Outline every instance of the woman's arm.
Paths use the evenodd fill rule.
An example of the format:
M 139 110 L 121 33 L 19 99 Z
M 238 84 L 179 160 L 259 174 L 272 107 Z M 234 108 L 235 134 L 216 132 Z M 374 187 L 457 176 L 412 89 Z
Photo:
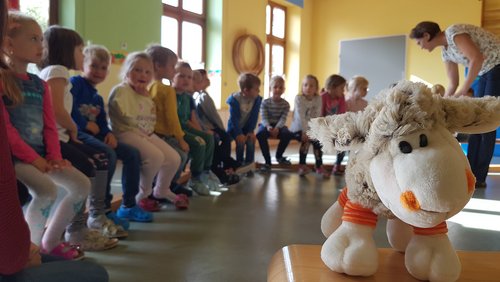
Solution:
M 485 59 L 478 46 L 472 41 L 471 37 L 467 34 L 457 34 L 453 39 L 457 47 L 464 56 L 469 60 L 468 71 L 467 77 L 462 85 L 455 94 L 455 96 L 465 96 L 474 81 L 478 75 L 482 67 L 484 60 Z
M 447 97 L 452 96 L 454 95 L 459 83 L 458 69 L 458 65 L 456 63 L 448 61 L 445 61 L 445 65 L 446 71 L 448 77 L 449 83 L 444 96 Z

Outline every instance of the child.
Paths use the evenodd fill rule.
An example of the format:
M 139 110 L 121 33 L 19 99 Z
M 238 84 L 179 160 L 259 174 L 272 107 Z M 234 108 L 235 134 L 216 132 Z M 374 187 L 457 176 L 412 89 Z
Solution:
M 346 83 L 346 79 L 339 75 L 330 75 L 325 82 L 325 86 L 324 90 L 321 94 L 322 101 L 322 105 L 321 116 L 325 116 L 337 114 L 342 114 L 346 112 L 346 104 L 344 94 Z M 345 155 L 345 152 L 341 152 L 337 154 L 336 163 L 333 167 L 332 174 L 337 175 L 343 175 L 345 171 L 345 167 L 341 164 Z M 318 173 L 322 173 L 326 178 L 328 175 L 326 171 L 323 167 L 319 169 Z
M 81 70 L 83 62 L 83 40 L 76 31 L 58 26 L 51 26 L 45 32 L 43 41 L 45 50 L 41 61 L 38 65 L 41 70 L 40 77 L 46 81 L 52 95 L 52 101 L 57 123 L 62 156 L 67 159 L 79 170 L 91 179 L 90 204 L 96 214 L 105 214 L 104 198 L 107 178 L 107 160 L 105 154 L 81 143 L 77 138 L 77 128 L 70 115 L 72 107 L 72 96 L 70 92 L 71 85 L 69 81 L 69 69 Z M 80 244 L 82 248 L 91 251 L 103 250 L 115 247 L 118 243 L 118 239 L 110 239 L 96 231 L 91 231 L 87 228 L 86 219 L 84 213 L 86 207 L 82 207 L 66 230 L 65 239 L 74 244 Z M 105 222 L 101 222 L 102 229 L 106 228 Z M 113 224 L 112 229 L 117 229 Z M 113 232 L 114 236 L 118 232 Z
M 203 69 L 200 69 L 193 71 L 193 87 L 195 91 L 193 95 L 194 100 L 195 100 L 197 116 L 203 128 L 213 132 L 215 140 L 214 158 L 212 164 L 212 170 L 217 176 L 221 182 L 227 185 L 231 185 L 239 182 L 239 177 L 236 173 L 236 171 L 242 171 L 244 167 L 240 167 L 236 161 L 231 156 L 231 138 L 226 131 L 221 118 L 216 108 L 213 100 L 206 91 L 206 88 L 210 86 L 210 81 L 205 70 Z
M 108 127 L 107 116 L 102 98 L 95 87 L 100 83 L 104 81 L 107 75 L 111 57 L 108 50 L 104 46 L 96 45 L 89 45 L 84 50 L 83 74 L 71 77 L 70 81 L 72 85 L 73 105 L 71 115 L 78 127 L 78 139 L 87 145 L 105 153 L 108 160 L 108 168 L 106 188 L 98 199 L 104 200 L 106 215 L 100 214 L 91 208 L 87 222 L 89 228 L 99 229 L 107 233 L 117 229 L 109 228 L 101 228 L 105 225 L 110 225 L 106 218 L 120 222 L 111 208 L 111 201 L 113 197 L 111 193 L 111 181 L 116 168 L 117 159 L 121 159 L 123 163 L 122 176 L 122 201 L 125 206 L 132 206 L 136 205 L 135 198 L 139 190 L 140 166 L 141 161 L 139 152 L 136 148 L 118 141 Z M 123 221 L 124 228 L 128 228 L 128 221 Z M 123 230 L 117 230 L 118 232 L 124 234 Z
M 239 76 L 238 83 L 241 90 L 230 95 L 226 102 L 229 106 L 229 117 L 227 131 L 236 142 L 236 160 L 243 165 L 253 163 L 254 161 L 255 144 L 256 138 L 254 131 L 257 124 L 260 106 L 262 98 L 259 94 L 261 81 L 256 75 L 249 73 L 244 73 Z M 248 171 L 249 176 L 253 175 L 253 171 Z M 244 157 L 245 148 L 246 146 L 246 152 Z
M 363 98 L 367 96 L 368 88 L 369 83 L 367 79 L 361 76 L 353 76 L 350 80 L 347 86 L 347 93 L 346 106 L 348 112 L 355 112 L 364 110 L 369 103 Z
M 214 149 L 214 136 L 203 131 L 197 120 L 195 112 L 194 100 L 189 93 L 192 89 L 192 71 L 190 65 L 185 62 L 178 62 L 175 68 L 176 73 L 173 82 L 173 87 L 175 88 L 178 108 L 177 109 L 179 120 L 184 133 L 184 140 L 189 144 L 191 160 L 190 169 L 192 174 L 191 187 L 196 192 L 201 195 L 210 195 L 210 191 L 209 186 L 213 190 L 217 190 L 216 185 L 213 180 L 209 180 L 209 172 L 212 164 Z
M 42 263 L 42 258 L 39 251 L 39 247 L 30 242 L 29 228 L 24 220 L 16 189 L 16 178 L 12 161 L 5 124 L 4 114 L 5 110 L 3 100 L 0 99 L 0 210 L 0 281 L 24 281 L 36 277 L 37 281 L 71 280 L 76 282 L 85 281 L 103 282 L 108 281 L 108 275 L 104 268 L 96 264 L 83 261 L 58 261 Z M 9 92 L 9 96 L 20 98 L 21 94 L 15 74 L 9 67 L 2 56 L 0 60 L 0 97 Z M 4 29 L 7 19 L 7 4 L 5 0 L 0 0 L 0 46 L 4 47 Z M 40 117 L 40 122 L 44 117 Z M 54 122 L 51 127 L 55 127 Z
M 62 158 L 52 109 L 51 96 L 45 84 L 38 76 L 26 72 L 28 63 L 37 63 L 41 61 L 43 47 L 42 42 L 43 38 L 40 26 L 33 18 L 13 12 L 10 16 L 11 22 L 4 46 L 5 53 L 9 55 L 9 63 L 17 75 L 17 82 L 21 90 L 19 94 L 9 91 L 4 96 L 8 109 L 2 113 L 6 121 L 8 137 L 14 159 L 15 170 L 18 179 L 28 187 L 33 199 L 28 206 L 25 216 L 31 231 L 31 241 L 35 244 L 40 246 L 42 252 L 62 257 L 69 260 L 81 258 L 83 253 L 66 243 L 61 243 L 60 237 L 66 226 L 81 208 L 89 192 L 90 186 L 89 180 L 80 172 L 72 167 L 70 163 Z M 52 219 L 44 231 L 50 211 L 56 199 L 58 185 L 63 187 L 67 193 L 58 206 Z
M 285 99 L 281 98 L 285 90 L 285 80 L 280 76 L 275 76 L 271 78 L 270 83 L 271 97 L 263 101 L 260 108 L 261 119 L 261 123 L 258 128 L 256 137 L 259 142 L 260 147 L 266 163 L 261 167 L 261 171 L 266 172 L 270 172 L 271 168 L 271 160 L 268 141 L 269 138 L 277 138 L 280 140 L 276 152 L 276 159 L 279 164 L 289 165 L 292 163 L 286 158 L 282 156 L 293 136 L 286 126 L 287 117 L 290 109 L 290 105 Z
M 446 91 L 445 90 L 444 86 L 440 84 L 434 84 L 431 89 L 431 92 L 434 94 L 439 95 L 443 97 Z
M 112 89 L 108 102 L 110 120 L 112 129 L 119 141 L 137 148 L 140 153 L 142 161 L 140 183 L 140 190 L 136 197 L 139 206 L 148 211 L 159 211 L 158 201 L 148 198 L 151 194 L 158 199 L 167 199 L 173 202 L 176 196 L 170 189 L 170 184 L 180 164 L 180 157 L 174 149 L 154 134 L 154 128 L 156 121 L 156 111 L 154 102 L 147 89 L 153 78 L 154 72 L 153 63 L 149 55 L 143 52 L 133 52 L 128 55 L 122 67 L 121 74 L 123 82 Z M 139 209 L 137 205 L 131 206 L 121 205 L 117 213 L 118 217 L 141 221 L 152 221 L 152 216 Z M 155 174 L 157 179 L 154 189 L 152 190 Z
M 190 148 L 188 144 L 184 139 L 184 133 L 180 124 L 177 112 L 177 103 L 175 89 L 170 86 L 163 84 L 162 79 L 173 80 L 175 73 L 175 66 L 178 60 L 177 55 L 169 49 L 157 44 L 153 44 L 146 49 L 146 53 L 152 57 L 154 68 L 154 80 L 149 91 L 156 105 L 157 119 L 155 127 L 155 133 L 177 151 L 181 159 L 181 164 L 174 177 L 171 184 L 171 190 L 177 194 L 183 194 L 189 197 L 192 196 L 192 190 L 188 189 L 176 183 L 181 174 L 184 170 L 188 160 L 188 155 Z
M 312 142 L 315 159 L 315 166 L 317 170 L 323 167 L 321 145 L 317 140 L 310 140 L 307 134 L 309 127 L 308 122 L 313 118 L 320 117 L 322 103 L 321 98 L 318 94 L 319 84 L 317 78 L 312 75 L 307 75 L 302 82 L 302 95 L 297 95 L 295 98 L 294 105 L 295 105 L 293 118 L 290 129 L 296 137 L 301 143 L 299 151 L 299 168 L 298 172 L 300 176 L 304 176 L 310 172 L 310 168 L 306 164 L 306 159 L 310 145 Z

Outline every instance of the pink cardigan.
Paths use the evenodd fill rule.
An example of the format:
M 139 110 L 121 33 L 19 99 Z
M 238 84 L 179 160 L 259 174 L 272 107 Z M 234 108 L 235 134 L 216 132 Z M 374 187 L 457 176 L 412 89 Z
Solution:
M 28 227 L 24 219 L 18 197 L 16 179 L 10 152 L 5 125 L 4 115 L 0 115 L 0 275 L 7 275 L 15 273 L 23 269 L 28 261 L 30 242 L 30 236 Z M 5 112 L 3 101 L 0 98 L 0 111 Z

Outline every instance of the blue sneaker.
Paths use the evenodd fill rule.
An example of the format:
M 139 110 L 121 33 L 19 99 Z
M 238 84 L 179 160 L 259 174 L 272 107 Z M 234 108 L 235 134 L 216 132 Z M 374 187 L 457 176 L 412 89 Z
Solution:
M 129 228 L 130 224 L 128 220 L 122 219 L 117 216 L 116 213 L 111 211 L 111 212 L 106 213 L 106 217 L 112 221 L 116 225 L 122 226 L 124 230 L 129 230 Z
M 120 206 L 116 213 L 118 217 L 124 219 L 128 219 L 129 221 L 142 222 L 151 222 L 153 221 L 153 217 L 152 213 L 145 211 L 137 205 L 134 206 L 130 208 L 127 208 L 123 206 Z

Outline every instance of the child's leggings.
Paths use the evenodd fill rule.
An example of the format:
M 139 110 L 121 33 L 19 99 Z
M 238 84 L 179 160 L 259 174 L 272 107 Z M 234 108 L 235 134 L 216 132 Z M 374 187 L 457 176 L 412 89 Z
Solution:
M 134 147 L 139 150 L 142 159 L 140 186 L 140 190 L 136 197 L 137 202 L 147 197 L 152 194 L 152 188 L 155 175 L 157 175 L 156 184 L 154 188 L 153 196 L 160 198 L 165 198 L 171 193 L 170 188 L 170 184 L 180 165 L 181 161 L 179 154 L 170 146 L 155 134 L 149 136 L 145 136 L 129 131 L 116 134 L 119 141 Z
M 61 170 L 54 170 L 49 173 L 41 173 L 35 166 L 21 162 L 15 162 L 16 177 L 27 186 L 33 198 L 29 204 L 25 216 L 26 220 L 30 228 L 31 234 L 31 241 L 36 244 L 41 246 L 43 250 L 49 252 L 53 250 L 60 242 L 61 237 L 66 227 L 85 202 L 90 190 L 90 181 L 85 175 L 73 167 L 65 168 Z M 57 186 L 61 186 L 66 190 L 66 194 L 57 207 L 42 239 L 43 231 L 47 222 L 51 209 L 57 197 Z
M 317 168 L 321 166 L 322 166 L 323 162 L 322 161 L 322 155 L 321 144 L 316 140 L 311 140 L 313 141 L 301 142 L 301 143 L 299 151 L 299 164 L 306 164 L 306 159 L 309 149 L 311 143 L 313 146 L 313 151 L 315 158 L 315 165 Z

